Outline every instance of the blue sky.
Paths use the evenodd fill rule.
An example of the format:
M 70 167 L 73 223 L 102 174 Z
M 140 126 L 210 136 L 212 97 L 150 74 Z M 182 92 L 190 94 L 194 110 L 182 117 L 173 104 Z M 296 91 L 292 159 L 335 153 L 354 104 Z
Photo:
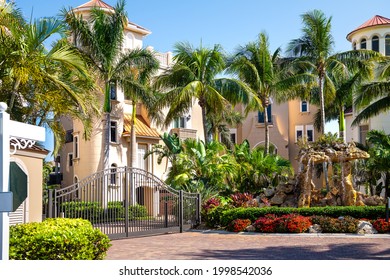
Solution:
M 233 52 L 237 46 L 256 40 L 257 35 L 264 31 L 268 34 L 271 50 L 281 47 L 283 51 L 290 40 L 301 37 L 301 14 L 316 9 L 322 10 L 328 17 L 332 16 L 332 32 L 335 42 L 334 52 L 350 50 L 352 45 L 345 39 L 347 34 L 375 15 L 390 17 L 390 6 L 386 0 L 363 1 L 359 0 L 293 0 L 267 0 L 244 0 L 240 1 L 228 0 L 167 0 L 163 1 L 153 0 L 134 1 L 126 0 L 126 7 L 129 20 L 153 32 L 144 39 L 144 46 L 153 46 L 155 50 L 162 52 L 171 51 L 176 42 L 187 41 L 196 47 L 202 42 L 203 46 L 212 46 L 216 44 L 221 44 L 227 53 Z M 16 6 L 21 9 L 26 19 L 57 15 L 62 8 L 76 7 L 88 1 L 86 0 L 15 0 Z M 327 131 L 336 132 L 338 123 L 334 122 L 327 125 Z M 114 6 L 117 0 L 105 0 L 107 4 Z

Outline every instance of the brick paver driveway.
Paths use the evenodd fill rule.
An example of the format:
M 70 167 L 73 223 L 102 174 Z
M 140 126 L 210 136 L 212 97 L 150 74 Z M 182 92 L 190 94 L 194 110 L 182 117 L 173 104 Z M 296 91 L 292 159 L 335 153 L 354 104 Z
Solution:
M 179 233 L 118 240 L 113 240 L 107 255 L 106 260 L 186 260 L 190 259 L 201 260 L 213 259 L 218 260 L 335 260 L 339 259 L 348 260 L 366 259 L 377 260 L 390 260 L 390 235 L 377 234 L 364 236 L 343 234 L 270 234 L 246 233 L 233 233 L 218 231 L 190 231 L 181 234 Z

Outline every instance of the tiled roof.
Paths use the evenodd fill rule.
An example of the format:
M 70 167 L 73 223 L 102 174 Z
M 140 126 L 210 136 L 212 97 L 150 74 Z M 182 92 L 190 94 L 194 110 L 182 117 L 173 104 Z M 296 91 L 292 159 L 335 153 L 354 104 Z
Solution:
M 145 137 L 158 138 L 161 136 L 155 128 L 151 128 L 141 116 L 137 116 L 137 121 L 135 127 L 135 131 L 137 136 Z M 130 136 L 131 130 L 131 118 L 132 118 L 131 114 L 125 114 L 124 117 L 124 129 L 123 136 Z
M 79 6 L 77 8 L 95 7 L 99 7 L 109 9 L 113 9 L 113 7 L 104 2 L 100 0 L 92 0 Z
M 347 39 L 349 39 L 350 35 L 355 32 L 362 29 L 369 27 L 377 26 L 381 25 L 385 25 L 390 24 L 390 19 L 382 16 L 376 15 L 375 16 L 364 23 L 351 32 L 347 35 Z

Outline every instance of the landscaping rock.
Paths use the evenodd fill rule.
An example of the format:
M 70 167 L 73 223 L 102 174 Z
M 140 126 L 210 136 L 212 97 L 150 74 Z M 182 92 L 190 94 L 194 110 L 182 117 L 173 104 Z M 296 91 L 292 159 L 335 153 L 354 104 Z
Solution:
M 246 227 L 245 231 L 250 232 L 255 232 L 255 227 L 252 225 L 248 225 L 250 226 Z
M 277 187 L 277 191 L 280 191 L 286 193 L 284 194 L 289 194 L 293 192 L 295 187 L 296 186 L 289 184 L 284 184 L 286 185 L 281 185 Z
M 367 221 L 359 221 L 357 233 L 360 234 L 376 234 L 377 232 L 377 230 L 373 227 L 371 223 Z
M 309 227 L 309 233 L 321 233 L 322 231 L 322 229 L 320 225 L 316 224 L 315 224 Z
M 266 197 L 270 197 L 274 195 L 275 193 L 275 189 L 273 188 L 268 188 L 264 190 L 264 194 Z
M 271 198 L 270 203 L 272 205 L 281 205 L 285 200 L 287 196 L 284 192 L 278 192 Z
M 364 204 L 368 206 L 377 206 L 384 205 L 385 203 L 385 199 L 377 195 L 375 195 L 373 196 L 368 197 L 363 200 Z

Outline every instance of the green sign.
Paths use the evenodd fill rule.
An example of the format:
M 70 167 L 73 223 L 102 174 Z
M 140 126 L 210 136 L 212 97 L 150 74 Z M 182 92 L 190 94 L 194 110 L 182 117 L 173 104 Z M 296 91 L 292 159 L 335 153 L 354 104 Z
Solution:
M 13 211 L 15 211 L 24 201 L 27 197 L 27 175 L 19 166 L 19 165 L 14 162 L 10 162 L 10 173 L 9 180 L 10 190 L 13 194 Z

